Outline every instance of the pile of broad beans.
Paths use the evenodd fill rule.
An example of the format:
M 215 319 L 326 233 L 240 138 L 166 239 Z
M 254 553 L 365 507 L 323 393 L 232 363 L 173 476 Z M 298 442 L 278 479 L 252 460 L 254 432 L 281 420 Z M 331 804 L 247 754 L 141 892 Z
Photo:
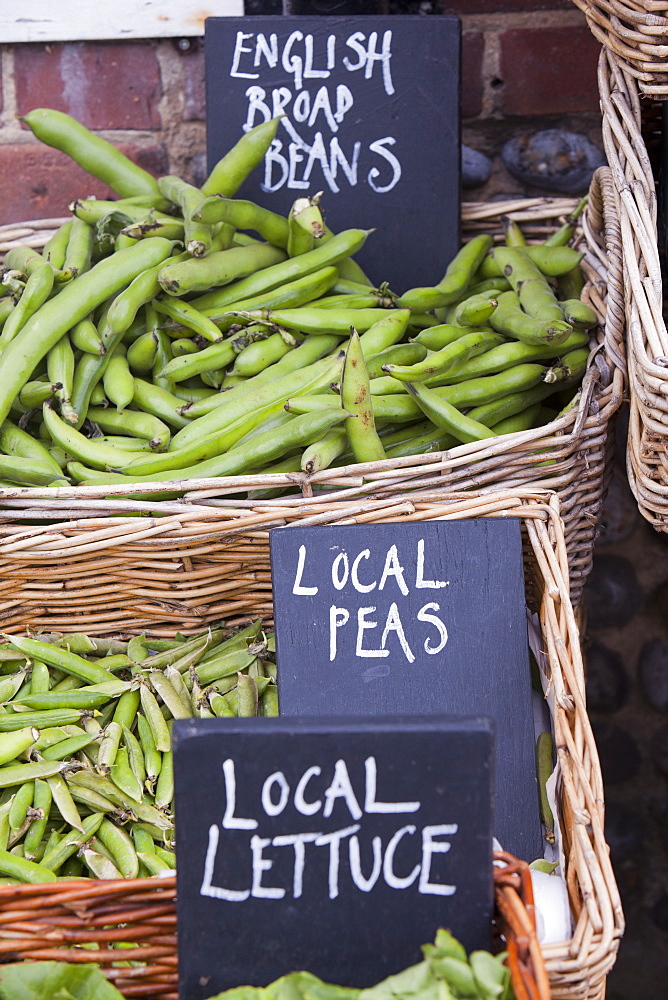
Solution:
M 582 300 L 581 255 L 569 246 L 579 209 L 544 244 L 528 246 L 517 224 L 507 223 L 505 245 L 494 247 L 491 235 L 477 235 L 460 250 L 437 285 L 396 292 L 383 285 L 376 289 L 353 259 L 368 238 L 384 238 L 358 228 L 334 234 L 327 227 L 317 196 L 296 200 L 287 218 L 233 196 L 261 160 L 276 132 L 278 118 L 243 134 L 199 189 L 172 175 L 156 179 L 65 114 L 39 108 L 23 118 L 39 139 L 64 151 L 118 194 L 118 201 L 83 199 L 71 204 L 72 219 L 58 229 L 40 253 L 28 247 L 13 247 L 5 259 L 0 301 L 0 484 L 34 486 L 172 481 L 271 472 L 315 472 L 328 467 L 422 453 L 515 432 L 548 422 L 571 401 L 588 362 L 588 332 L 597 317 Z
M 80 635 L 5 636 L 0 648 L 0 884 L 41 883 L 69 877 L 130 878 L 169 874 L 176 868 L 173 841 L 173 786 L 171 723 L 175 718 L 278 715 L 273 635 L 263 635 L 259 620 L 228 638 L 220 628 L 191 639 L 158 640 L 139 635 L 128 642 Z

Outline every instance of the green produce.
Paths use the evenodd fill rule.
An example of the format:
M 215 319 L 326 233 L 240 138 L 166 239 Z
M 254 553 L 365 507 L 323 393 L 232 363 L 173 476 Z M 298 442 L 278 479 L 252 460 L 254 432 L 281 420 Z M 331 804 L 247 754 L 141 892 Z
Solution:
M 427 427 L 415 432 L 415 451 L 454 447 L 442 413 L 461 427 L 472 419 L 499 434 L 549 418 L 549 411 L 534 408 L 554 388 L 575 390 L 583 368 L 582 354 L 575 356 L 567 376 L 564 355 L 586 348 L 597 317 L 581 297 L 580 253 L 567 245 L 584 203 L 544 244 L 529 244 L 516 221 L 505 220 L 506 245 L 493 245 L 492 235 L 481 232 L 461 247 L 436 285 L 396 292 L 367 278 L 353 258 L 368 238 L 383 239 L 382 234 L 354 227 L 335 234 L 325 225 L 320 193 L 295 199 L 287 218 L 234 195 L 246 177 L 258 166 L 280 125 L 279 117 L 250 130 L 224 155 L 200 189 L 173 175 L 155 179 L 65 114 L 39 108 L 23 118 L 37 137 L 66 153 L 119 194 L 117 202 L 84 198 L 71 203 L 72 219 L 60 227 L 41 252 L 23 245 L 7 253 L 0 288 L 0 482 L 19 487 L 164 481 L 301 470 L 309 474 L 339 462 L 380 461 L 411 454 L 410 434 L 384 448 L 383 425 L 424 422 L 417 396 L 425 403 L 433 389 L 468 387 L 439 395 Z M 537 361 L 548 370 L 531 384 L 525 367 Z M 480 406 L 494 408 L 480 420 L 469 411 Z M 339 350 L 349 358 L 343 380 Z
M 223 695 L 230 715 L 275 715 L 277 710 L 273 636 L 262 633 L 258 621 L 232 635 L 220 627 L 188 640 L 152 640 L 142 634 L 125 643 L 77 634 L 33 637 L 5 636 L 0 648 L 4 671 L 0 679 L 0 792 L 0 875 L 21 882 L 51 881 L 69 875 L 68 862 L 79 855 L 84 862 L 81 877 L 124 878 L 158 874 L 175 868 L 173 837 L 173 783 L 170 728 L 172 719 L 213 716 Z M 146 823 L 155 833 L 147 839 L 143 831 Z M 6 659 L 15 654 L 26 659 Z

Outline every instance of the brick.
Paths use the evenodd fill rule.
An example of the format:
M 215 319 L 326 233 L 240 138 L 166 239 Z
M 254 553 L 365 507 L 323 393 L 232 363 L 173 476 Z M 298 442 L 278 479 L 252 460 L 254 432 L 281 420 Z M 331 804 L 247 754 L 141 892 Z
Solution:
M 161 125 L 158 104 L 161 94 L 160 71 L 153 45 L 141 42 L 109 43 L 74 42 L 48 45 L 28 44 L 15 47 L 15 78 L 19 113 L 23 114 L 36 107 L 50 107 L 70 114 L 90 129 L 158 129 Z
M 462 88 L 461 101 L 462 117 L 468 118 L 478 116 L 482 110 L 483 84 L 482 69 L 483 65 L 484 37 L 481 32 L 464 32 L 462 40 L 462 75 L 461 84 Z
M 503 82 L 503 109 L 505 114 L 528 115 L 594 111 L 600 109 L 597 82 L 597 64 L 601 46 L 594 38 L 587 27 L 573 27 L 531 28 L 509 30 L 500 36 L 500 75 Z
M 99 198 L 117 197 L 101 182 L 76 165 L 66 154 L 41 144 L 24 143 L 0 145 L 0 224 L 68 215 L 68 205 L 72 200 L 93 195 Z M 147 170 L 157 165 L 159 173 L 165 173 L 166 155 L 160 147 L 139 148 L 119 144 L 118 148 Z
M 187 121 L 205 120 L 206 116 L 204 52 L 200 50 L 191 54 L 185 55 L 182 60 L 184 112 L 183 110 L 183 119 Z

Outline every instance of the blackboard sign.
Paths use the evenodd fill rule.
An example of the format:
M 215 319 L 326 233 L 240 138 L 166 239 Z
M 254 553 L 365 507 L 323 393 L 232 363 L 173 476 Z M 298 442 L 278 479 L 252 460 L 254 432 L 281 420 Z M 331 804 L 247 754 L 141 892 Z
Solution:
M 298 716 L 462 713 L 491 716 L 497 721 L 495 834 L 504 848 L 527 860 L 543 855 L 535 768 L 534 735 L 520 528 L 519 519 L 479 519 L 452 521 L 277 528 L 270 535 L 279 678 L 279 702 L 281 715 Z
M 321 205 L 331 229 L 377 228 L 356 258 L 376 285 L 386 280 L 399 295 L 410 287 L 435 284 L 459 247 L 460 115 L 460 24 L 457 17 L 379 16 L 337 17 L 267 17 L 206 19 L 205 28 L 208 169 L 230 148 L 236 135 L 280 114 L 285 116 L 263 166 L 257 168 L 235 197 L 251 199 L 281 214 L 287 214 L 294 199 L 324 191 Z
M 177 827 L 180 1000 L 200 1000 L 237 985 L 265 985 L 287 972 L 305 969 L 332 983 L 364 987 L 421 960 L 420 945 L 432 940 L 438 927 L 449 927 L 468 948 L 489 948 L 492 910 L 491 815 L 492 723 L 485 719 L 389 718 L 377 719 L 256 719 L 184 720 L 174 723 L 174 754 Z

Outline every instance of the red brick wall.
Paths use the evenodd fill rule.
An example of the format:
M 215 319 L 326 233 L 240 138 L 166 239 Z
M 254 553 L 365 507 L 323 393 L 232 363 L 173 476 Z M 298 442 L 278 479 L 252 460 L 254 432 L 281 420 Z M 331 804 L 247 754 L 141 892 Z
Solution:
M 67 112 L 120 147 L 153 173 L 173 172 L 195 181 L 203 176 L 205 151 L 204 53 L 201 40 L 193 39 L 181 46 L 177 40 L 121 42 L 32 44 L 0 47 L 3 87 L 0 91 L 0 224 L 64 214 L 71 199 L 89 194 L 105 195 L 104 187 L 73 166 L 67 156 L 40 144 L 16 117 L 35 107 L 50 106 Z M 495 168 L 488 185 L 467 195 L 482 200 L 495 194 L 521 192 L 523 187 L 506 173 L 499 161 L 500 148 L 509 137 L 539 128 L 561 126 L 585 133 L 600 145 L 600 119 L 595 71 L 599 48 L 585 24 L 583 15 L 567 0 L 442 0 L 421 6 L 440 12 L 460 14 L 463 28 L 463 141 L 494 158 Z

